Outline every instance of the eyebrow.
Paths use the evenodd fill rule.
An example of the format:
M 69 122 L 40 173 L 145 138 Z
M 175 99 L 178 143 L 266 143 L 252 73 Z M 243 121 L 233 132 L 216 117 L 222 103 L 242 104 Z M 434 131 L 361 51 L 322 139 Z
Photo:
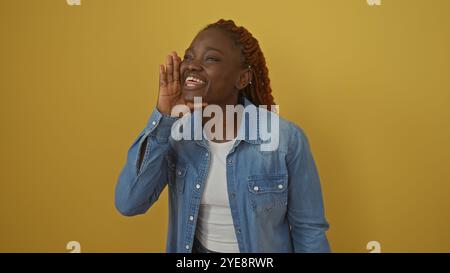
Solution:
M 212 47 L 206 47 L 206 49 L 205 47 L 206 51 L 213 50 L 218 52 L 222 54 L 223 55 L 225 55 L 220 49 Z M 187 48 L 185 52 L 192 51 L 193 51 L 193 47 L 188 47 L 190 48 Z

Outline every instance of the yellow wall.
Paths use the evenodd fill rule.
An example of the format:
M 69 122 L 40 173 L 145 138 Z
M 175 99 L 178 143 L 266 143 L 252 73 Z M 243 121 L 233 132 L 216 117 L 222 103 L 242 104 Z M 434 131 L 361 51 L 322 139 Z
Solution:
M 331 228 L 328 234 L 334 251 L 367 252 L 366 243 L 373 240 L 380 242 L 382 252 L 450 251 L 450 125 L 450 0 L 382 0 L 382 6 L 369 6 L 364 0 L 244 1 L 240 0 L 206 1 L 81 0 L 81 6 L 68 6 L 65 0 L 0 0 L 0 95 L 1 126 L 0 145 L 0 251 L 66 252 L 66 242 L 79 241 L 83 252 L 122 251 L 163 252 L 165 248 L 167 221 L 167 191 L 146 215 L 133 218 L 122 217 L 114 208 L 114 187 L 129 146 L 145 124 L 156 101 L 158 81 L 158 66 L 170 50 L 183 51 L 201 27 L 222 17 L 232 19 L 248 28 L 260 41 L 268 63 L 275 96 L 281 115 L 301 125 L 308 134 L 321 176 L 327 215 Z

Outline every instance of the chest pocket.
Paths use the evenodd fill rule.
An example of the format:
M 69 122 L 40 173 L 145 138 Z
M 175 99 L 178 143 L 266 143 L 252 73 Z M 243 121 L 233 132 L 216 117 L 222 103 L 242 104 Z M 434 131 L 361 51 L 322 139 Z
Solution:
M 187 165 L 180 162 L 176 163 L 173 162 L 173 160 L 168 160 L 168 165 L 169 169 L 168 176 L 168 183 L 170 188 L 180 194 L 184 193 L 185 182 L 187 169 Z
M 262 175 L 252 175 L 248 177 L 248 183 L 249 199 L 251 206 L 254 211 L 263 212 L 269 212 L 276 209 L 285 208 L 287 205 L 287 201 L 288 193 L 287 189 L 288 185 L 288 174 L 264 174 Z

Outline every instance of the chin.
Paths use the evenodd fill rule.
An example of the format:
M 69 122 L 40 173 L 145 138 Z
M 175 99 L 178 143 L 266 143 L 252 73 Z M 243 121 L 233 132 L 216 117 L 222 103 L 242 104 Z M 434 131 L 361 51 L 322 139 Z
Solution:
M 186 102 L 194 102 L 194 97 L 200 97 L 202 98 L 202 102 L 207 102 L 207 99 L 204 93 L 202 92 L 195 92 L 191 91 L 183 90 L 183 97 Z

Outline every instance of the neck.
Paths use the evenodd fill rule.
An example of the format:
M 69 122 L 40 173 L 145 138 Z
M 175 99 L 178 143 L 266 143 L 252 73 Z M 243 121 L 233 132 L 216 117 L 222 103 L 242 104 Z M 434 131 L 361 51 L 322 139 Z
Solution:
M 234 140 L 237 136 L 239 127 L 241 120 L 237 117 L 242 116 L 242 113 L 234 113 L 230 120 L 226 112 L 226 104 L 217 105 L 221 108 L 222 113 L 222 117 L 213 115 L 213 117 L 202 117 L 202 124 L 204 129 L 206 123 L 212 119 L 215 118 L 214 122 L 215 126 L 211 128 L 212 133 L 214 134 L 210 141 L 221 143 L 229 141 L 232 139 L 227 139 L 227 135 L 231 135 Z M 235 106 L 240 102 L 240 98 L 236 98 L 233 104 L 227 104 Z M 220 126 L 222 130 L 221 129 L 221 133 L 217 131 L 216 126 Z

